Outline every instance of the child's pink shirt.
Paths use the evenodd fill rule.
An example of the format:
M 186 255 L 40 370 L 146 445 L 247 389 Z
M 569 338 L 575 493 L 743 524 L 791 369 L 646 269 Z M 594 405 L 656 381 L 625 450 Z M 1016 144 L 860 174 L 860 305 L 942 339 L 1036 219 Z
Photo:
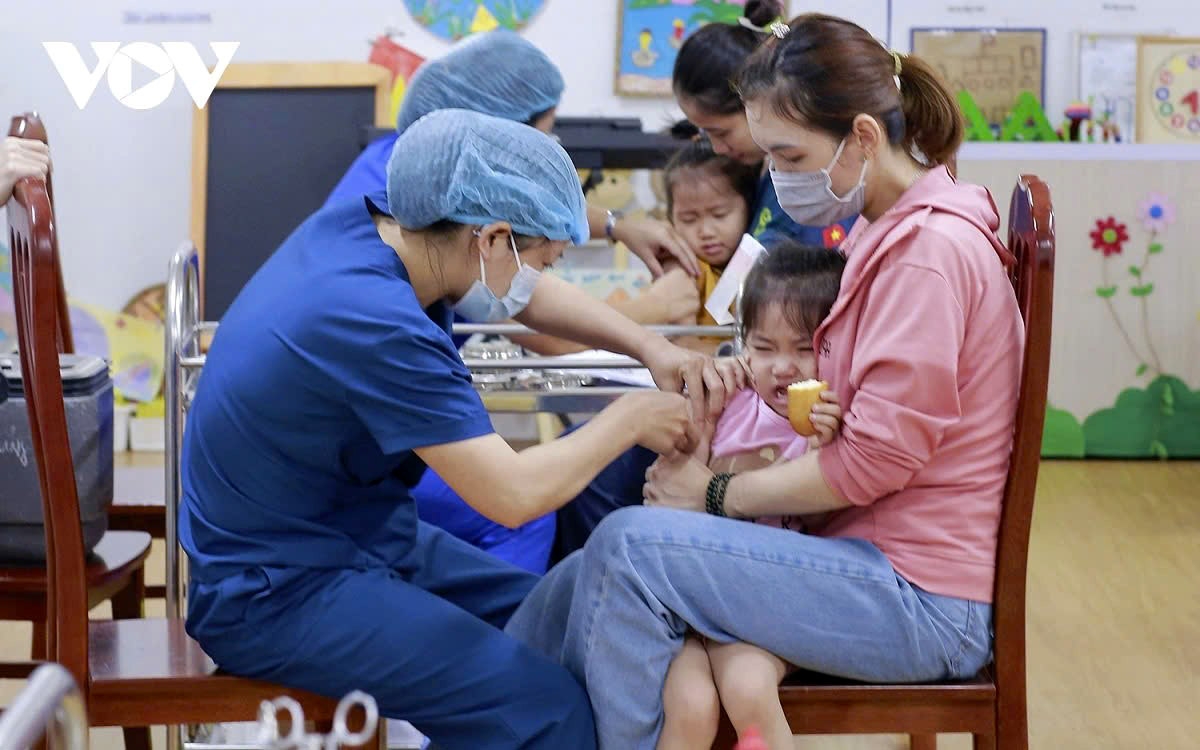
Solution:
M 778 414 L 749 387 L 733 396 L 726 406 L 714 429 L 709 466 L 716 472 L 740 472 L 763 468 L 781 460 L 791 460 L 806 452 L 808 445 L 807 438 L 798 435 L 785 417 Z M 789 517 L 774 516 L 757 519 L 761 523 L 779 527 L 801 530 L 801 525 Z

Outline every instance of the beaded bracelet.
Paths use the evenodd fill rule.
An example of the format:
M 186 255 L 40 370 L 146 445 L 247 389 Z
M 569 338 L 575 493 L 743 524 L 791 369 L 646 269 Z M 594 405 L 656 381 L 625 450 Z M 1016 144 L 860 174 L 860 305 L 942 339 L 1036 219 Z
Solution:
M 707 485 L 706 496 L 706 512 L 719 517 L 727 517 L 725 509 L 725 497 L 728 485 L 735 474 L 729 473 L 719 473 L 714 475 Z

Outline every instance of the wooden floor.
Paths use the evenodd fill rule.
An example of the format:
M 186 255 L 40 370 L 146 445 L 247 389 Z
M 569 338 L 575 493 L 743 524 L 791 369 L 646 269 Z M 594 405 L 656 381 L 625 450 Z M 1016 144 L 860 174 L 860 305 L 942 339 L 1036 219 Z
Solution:
M 1052 750 L 1193 750 L 1200 747 L 1200 463 L 1046 462 L 1042 467 L 1031 548 L 1029 588 L 1029 693 L 1032 748 Z M 797 748 L 860 750 L 906 747 L 901 738 L 798 738 Z M 28 625 L 0 623 L 0 659 L 24 655 L 29 636 Z M 105 750 L 122 748 L 117 730 L 93 730 L 93 746 Z M 943 736 L 940 750 L 965 750 L 971 743 L 965 736 Z M 7 703 L 21 683 L 1 683 L 0 699 Z M 152 579 L 162 575 L 161 550 L 157 550 L 150 567 Z

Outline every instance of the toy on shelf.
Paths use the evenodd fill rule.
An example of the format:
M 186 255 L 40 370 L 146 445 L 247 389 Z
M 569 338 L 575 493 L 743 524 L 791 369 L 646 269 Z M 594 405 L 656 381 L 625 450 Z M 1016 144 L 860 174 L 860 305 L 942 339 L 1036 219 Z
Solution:
M 1056 142 L 1060 140 L 1060 136 L 1051 125 L 1045 114 L 1041 105 L 1033 93 L 1024 90 L 1018 96 L 1001 129 L 999 140 L 1009 142 Z
M 1074 102 L 1065 111 L 1065 123 L 1058 133 L 1062 140 L 1071 142 L 1104 143 L 1122 143 L 1120 130 L 1111 110 L 1107 109 L 1097 118 L 1091 99 L 1087 102 Z
M 1080 140 L 1082 124 L 1091 120 L 1092 116 L 1092 109 L 1090 104 L 1078 101 L 1071 104 L 1065 111 L 1066 123 L 1064 123 L 1065 133 L 1060 131 L 1059 135 L 1063 140 L 1075 142 Z

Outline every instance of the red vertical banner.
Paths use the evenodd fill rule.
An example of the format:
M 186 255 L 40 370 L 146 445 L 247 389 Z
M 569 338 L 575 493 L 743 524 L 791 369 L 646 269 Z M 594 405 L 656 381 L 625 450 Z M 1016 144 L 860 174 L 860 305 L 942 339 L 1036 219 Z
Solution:
M 376 38 L 372 43 L 368 62 L 382 66 L 393 73 L 389 120 L 395 121 L 408 83 L 415 72 L 426 59 L 394 41 L 390 36 L 383 34 Z

